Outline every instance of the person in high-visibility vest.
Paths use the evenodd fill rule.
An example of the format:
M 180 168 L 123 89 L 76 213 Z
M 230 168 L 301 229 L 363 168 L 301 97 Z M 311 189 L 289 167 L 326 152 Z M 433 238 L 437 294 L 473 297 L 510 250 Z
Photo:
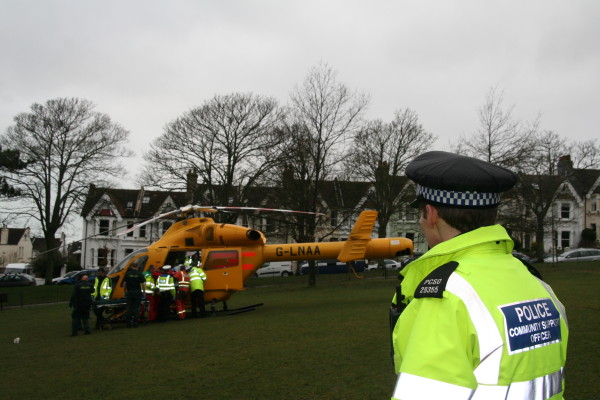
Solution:
M 158 322 L 166 322 L 168 318 L 170 312 L 171 302 L 175 297 L 176 293 L 175 289 L 175 285 L 173 277 L 170 273 L 171 265 L 164 265 L 161 269 L 161 275 L 156 279 L 156 284 L 159 294 L 160 299 L 158 317 Z
M 186 302 L 187 298 L 190 288 L 190 278 L 187 273 L 183 264 L 175 274 L 174 277 L 177 282 L 177 294 L 176 303 L 177 315 L 178 319 L 185 319 L 186 315 Z
M 548 285 L 538 278 L 518 259 L 512 256 L 513 242 L 504 228 L 495 222 L 501 193 L 515 186 L 518 177 L 509 170 L 474 158 L 433 150 L 417 157 L 406 167 L 406 175 L 416 183 L 417 199 L 414 203 L 420 210 L 420 225 L 430 250 L 405 266 L 401 273 L 403 279 L 392 304 L 391 315 L 393 358 L 397 379 L 392 398 L 400 400 L 420 399 L 551 400 L 563 399 L 566 352 L 569 332 L 564 308 Z
M 200 316 L 203 319 L 206 315 L 204 296 L 204 282 L 207 278 L 206 272 L 202 269 L 201 256 L 197 254 L 189 271 L 191 298 L 191 314 L 194 319 L 199 315 L 197 311 L 199 308 Z
M 110 299 L 112 292 L 112 280 L 107 276 L 107 272 L 105 268 L 99 268 L 98 272 L 93 284 L 94 291 L 92 295 L 93 302 L 96 302 L 96 307 L 94 308 L 94 312 L 96 316 L 96 329 L 102 329 L 105 319 L 103 314 L 107 307 L 98 306 L 98 304 Z
M 145 286 L 144 293 L 146 298 L 147 304 L 147 321 L 155 321 L 158 311 L 158 296 L 155 292 L 156 288 L 155 273 L 155 265 L 150 265 L 148 269 L 144 273 L 145 282 Z

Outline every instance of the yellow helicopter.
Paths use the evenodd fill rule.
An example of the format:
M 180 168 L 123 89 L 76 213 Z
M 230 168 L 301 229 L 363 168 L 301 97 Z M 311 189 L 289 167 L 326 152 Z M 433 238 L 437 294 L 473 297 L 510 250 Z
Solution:
M 221 301 L 225 304 L 232 294 L 244 290 L 244 284 L 263 263 L 273 261 L 335 259 L 344 262 L 367 258 L 372 259 L 390 258 L 413 253 L 413 242 L 405 238 L 370 238 L 378 213 L 374 211 L 363 211 L 359 216 L 349 236 L 347 241 L 279 244 L 268 244 L 264 234 L 256 230 L 233 224 L 217 223 L 210 217 L 195 217 L 181 220 L 170 227 L 161 238 L 146 248 L 140 249 L 130 254 L 108 272 L 114 283 L 111 299 L 119 299 L 124 297 L 123 281 L 127 269 L 136 262 L 144 272 L 153 264 L 157 269 L 165 265 L 175 265 L 182 262 L 190 252 L 198 252 L 201 256 L 202 267 L 207 276 L 204 287 L 204 297 L 207 304 L 215 303 Z M 157 219 L 175 215 L 185 217 L 192 213 L 214 213 L 223 207 L 206 207 L 190 205 L 175 211 L 163 214 L 120 233 L 121 235 Z

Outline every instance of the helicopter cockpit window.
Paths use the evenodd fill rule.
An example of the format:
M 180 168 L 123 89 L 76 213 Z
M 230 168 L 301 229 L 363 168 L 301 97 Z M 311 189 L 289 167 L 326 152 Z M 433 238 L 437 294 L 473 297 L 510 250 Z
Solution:
M 147 248 L 143 248 L 135 251 L 126 256 L 125 258 L 109 271 L 109 276 L 122 270 L 129 264 L 131 260 L 140 256 L 140 254 L 148 252 Z M 146 255 L 144 260 L 138 260 L 138 262 L 144 262 L 140 266 L 142 271 L 147 260 L 148 256 Z
M 203 266 L 203 270 L 210 270 L 238 266 L 239 262 L 239 254 L 237 250 L 225 250 L 221 251 L 212 251 L 209 253 Z

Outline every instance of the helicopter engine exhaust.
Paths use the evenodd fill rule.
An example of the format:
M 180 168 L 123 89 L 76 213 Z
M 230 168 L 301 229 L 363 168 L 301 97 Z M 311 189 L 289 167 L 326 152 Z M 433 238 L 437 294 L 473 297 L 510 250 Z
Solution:
M 246 232 L 246 236 L 249 240 L 256 241 L 261 239 L 261 233 L 255 230 L 249 230 Z

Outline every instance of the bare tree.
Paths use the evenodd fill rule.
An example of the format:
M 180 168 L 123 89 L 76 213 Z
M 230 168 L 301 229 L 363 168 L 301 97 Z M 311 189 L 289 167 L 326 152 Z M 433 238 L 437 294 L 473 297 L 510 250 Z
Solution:
M 301 199 L 304 204 L 295 203 L 299 210 L 317 212 L 320 186 L 327 180 L 333 177 L 343 158 L 344 146 L 360 127 L 362 114 L 368 103 L 368 97 L 361 93 L 353 92 L 344 84 L 337 80 L 337 73 L 326 64 L 320 64 L 310 69 L 302 84 L 296 87 L 291 96 L 291 110 L 285 129 L 287 147 L 285 148 L 286 160 L 285 170 L 289 177 L 302 182 L 301 195 L 295 199 Z M 302 234 L 297 240 L 302 241 L 314 240 L 316 221 L 314 217 L 304 217 L 305 227 L 301 230 Z
M 234 93 L 222 96 L 217 95 L 199 107 L 193 109 L 167 125 L 162 135 L 155 140 L 146 156 L 147 162 L 141 180 L 147 185 L 169 188 L 185 187 L 187 173 L 191 170 L 197 172 L 207 196 L 193 199 L 219 205 L 243 204 L 247 188 L 260 181 L 266 172 L 277 163 L 276 152 L 282 141 L 279 126 L 283 113 L 274 99 L 248 94 Z
M 344 147 L 361 125 L 361 117 L 369 101 L 365 94 L 351 91 L 346 85 L 338 81 L 336 72 L 326 64 L 322 63 L 310 69 L 301 85 L 297 86 L 292 93 L 290 111 L 283 130 L 287 145 L 284 149 L 285 161 L 280 170 L 284 195 L 280 196 L 281 205 L 292 207 L 298 210 L 312 212 L 319 211 L 320 192 L 325 182 L 335 176 L 336 171 L 341 165 L 344 153 Z M 311 215 L 294 215 L 293 219 L 295 239 L 300 242 L 314 241 L 318 224 L 316 217 Z M 309 263 L 309 284 L 314 285 L 316 281 L 314 263 Z
M 47 245 L 53 244 L 57 232 L 83 201 L 90 182 L 102 182 L 103 178 L 122 175 L 123 168 L 115 159 L 132 155 L 124 146 L 128 137 L 128 132 L 110 119 L 108 115 L 95 112 L 93 104 L 89 101 L 75 98 L 60 98 L 47 101 L 45 104 L 32 104 L 30 112 L 18 114 L 14 119 L 15 124 L 9 128 L 0 140 L 2 144 L 18 149 L 28 163 L 24 168 L 7 176 L 7 181 L 21 192 L 21 199 L 25 200 L 27 205 L 19 212 L 40 223 Z M 50 283 L 53 275 L 53 268 L 46 268 L 46 284 Z
M 574 162 L 574 167 L 578 169 L 596 169 L 600 168 L 600 146 L 596 138 L 591 140 L 575 142 L 570 149 L 571 156 Z
M 517 167 L 522 159 L 527 157 L 532 148 L 530 141 L 531 136 L 537 131 L 539 122 L 537 120 L 527 126 L 520 121 L 514 119 L 513 114 L 514 106 L 504 108 L 504 92 L 497 93 L 496 88 L 491 88 L 486 97 L 485 103 L 479 111 L 479 130 L 469 137 L 461 137 L 454 151 L 485 160 L 494 164 L 510 168 Z
M 566 140 L 551 130 L 536 134 L 533 138 L 533 150 L 527 158 L 521 160 L 519 171 L 520 182 L 515 189 L 516 195 L 520 198 L 520 202 L 525 211 L 524 218 L 531 219 L 535 228 L 536 246 L 535 250 L 537 259 L 541 261 L 544 255 L 544 240 L 546 227 L 553 224 L 552 207 L 559 185 L 566 177 L 558 175 L 557 164 L 559 158 L 568 148 Z
M 378 231 L 379 237 L 385 237 L 390 218 L 398 209 L 399 197 L 402 186 L 399 181 L 407 164 L 417 156 L 430 148 L 436 139 L 434 135 L 426 131 L 418 121 L 418 115 L 409 109 L 395 111 L 393 120 L 389 123 L 384 123 L 380 120 L 371 121 L 358 131 L 354 138 L 353 145 L 346 158 L 347 171 L 351 171 L 356 178 L 373 183 L 373 190 L 370 197 L 378 212 L 379 227 Z

